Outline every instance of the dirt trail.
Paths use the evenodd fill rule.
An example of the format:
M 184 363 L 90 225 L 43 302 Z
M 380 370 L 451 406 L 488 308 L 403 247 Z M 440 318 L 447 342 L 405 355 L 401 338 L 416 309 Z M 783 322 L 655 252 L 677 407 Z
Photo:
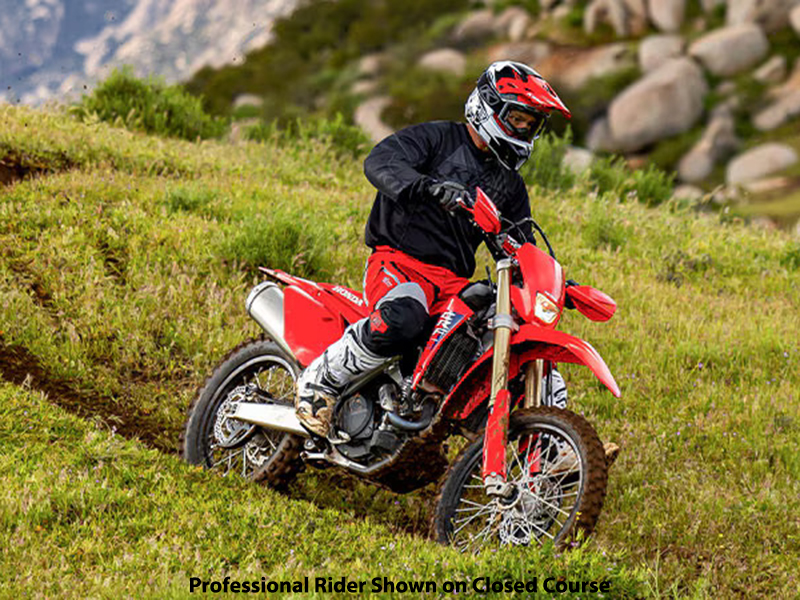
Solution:
M 110 398 L 88 394 L 75 389 L 67 382 L 53 378 L 42 365 L 39 359 L 22 346 L 14 345 L 5 345 L 0 342 L 0 377 L 16 385 L 28 384 L 31 388 L 46 393 L 51 402 L 82 418 L 100 418 L 119 434 L 130 439 L 138 439 L 147 446 L 171 454 L 177 454 L 177 440 L 174 446 L 164 443 L 163 427 L 152 418 L 132 410 L 123 402 L 116 402 Z M 176 441 L 178 437 L 177 431 L 173 437 Z

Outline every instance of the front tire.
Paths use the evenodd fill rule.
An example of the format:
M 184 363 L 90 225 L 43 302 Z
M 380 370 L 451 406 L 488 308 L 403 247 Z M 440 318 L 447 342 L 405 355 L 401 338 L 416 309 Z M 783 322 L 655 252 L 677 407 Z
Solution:
M 186 461 L 227 475 L 232 473 L 278 488 L 285 487 L 295 476 L 302 466 L 300 455 L 303 439 L 294 435 L 247 425 L 229 416 L 239 401 L 275 403 L 293 405 L 296 380 L 300 370 L 296 363 L 273 341 L 266 339 L 246 341 L 232 350 L 216 368 L 198 393 L 190 408 L 183 436 L 183 456 Z
M 593 428 L 583 417 L 568 411 L 551 407 L 517 410 L 511 415 L 506 458 L 507 481 L 514 484 L 517 496 L 507 506 L 485 494 L 481 476 L 483 437 L 466 447 L 453 464 L 441 487 L 433 522 L 433 534 L 440 543 L 451 544 L 463 551 L 476 552 L 484 548 L 513 545 L 542 544 L 549 541 L 560 547 L 575 538 L 580 531 L 586 536 L 592 532 L 603 506 L 607 482 L 607 468 L 602 444 Z

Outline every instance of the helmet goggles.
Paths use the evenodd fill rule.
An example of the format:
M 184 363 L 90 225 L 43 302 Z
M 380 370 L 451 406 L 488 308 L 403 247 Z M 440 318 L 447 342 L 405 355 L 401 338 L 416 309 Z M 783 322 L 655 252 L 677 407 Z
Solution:
M 539 137 L 545 128 L 549 119 L 549 114 L 536 110 L 529 106 L 511 102 L 506 102 L 499 114 L 496 114 L 497 121 L 506 134 L 524 142 L 531 142 Z M 528 118 L 520 118 L 515 112 L 525 114 Z M 521 122 L 526 125 L 520 126 Z

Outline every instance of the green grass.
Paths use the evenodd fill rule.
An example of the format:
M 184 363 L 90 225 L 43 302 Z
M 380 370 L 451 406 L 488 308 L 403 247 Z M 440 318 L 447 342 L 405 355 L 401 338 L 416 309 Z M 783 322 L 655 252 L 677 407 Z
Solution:
M 30 372 L 33 388 L 0 385 L 0 571 L 0 596 L 19 596 L 25 591 L 50 597 L 184 597 L 190 576 L 291 579 L 302 575 L 444 579 L 537 575 L 611 579 L 615 597 L 797 597 L 796 557 L 800 551 L 800 463 L 796 449 L 800 424 L 800 284 L 796 244 L 786 234 L 749 229 L 740 218 L 696 214 L 668 201 L 655 208 L 593 191 L 597 182 L 579 180 L 568 189 L 530 188 L 534 215 L 548 233 L 568 277 L 601 288 L 617 300 L 620 309 L 612 321 L 598 325 L 570 312 L 560 328 L 590 341 L 604 357 L 621 386 L 622 398 L 614 401 L 584 367 L 564 365 L 573 408 L 590 418 L 602 438 L 622 444 L 597 532 L 580 551 L 556 556 L 551 550 L 522 549 L 478 558 L 461 557 L 424 539 L 435 490 L 399 497 L 330 472 L 303 474 L 287 496 L 192 469 L 173 457 L 185 412 L 195 390 L 226 350 L 258 331 L 242 307 L 248 290 L 260 279 L 253 265 L 260 261 L 359 289 L 364 258 L 363 229 L 375 192 L 363 177 L 362 165 L 312 137 L 294 145 L 165 140 L 23 108 L 0 107 L 0 152 L 48 167 L 0 191 L 0 366 L 3 378 L 20 384 Z M 140 436 L 149 448 L 120 436 Z

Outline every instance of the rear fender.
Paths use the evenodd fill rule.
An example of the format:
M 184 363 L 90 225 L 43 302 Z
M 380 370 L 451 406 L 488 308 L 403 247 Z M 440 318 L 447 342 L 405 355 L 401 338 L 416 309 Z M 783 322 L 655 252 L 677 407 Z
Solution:
M 557 362 L 580 364 L 587 366 L 615 397 L 620 397 L 620 392 L 616 381 L 599 353 L 587 342 L 563 332 L 526 323 L 512 337 L 508 379 L 511 380 L 519 374 L 521 367 L 532 360 L 541 359 Z M 493 350 L 489 348 L 470 368 L 447 396 L 443 406 L 443 412 L 449 419 L 465 419 L 487 399 L 490 392 L 490 380 Z
M 288 274 L 280 270 L 260 267 L 262 272 L 286 285 L 280 296 L 280 302 L 274 301 L 267 319 L 257 317 L 251 309 L 252 300 L 248 299 L 248 311 L 267 333 L 293 355 L 302 366 L 306 366 L 318 356 L 330 345 L 341 337 L 346 326 L 366 315 L 366 307 L 354 292 L 344 287 L 318 283 Z M 262 287 L 275 286 L 275 284 L 263 284 L 255 289 Z M 272 295 L 278 296 L 273 290 Z

